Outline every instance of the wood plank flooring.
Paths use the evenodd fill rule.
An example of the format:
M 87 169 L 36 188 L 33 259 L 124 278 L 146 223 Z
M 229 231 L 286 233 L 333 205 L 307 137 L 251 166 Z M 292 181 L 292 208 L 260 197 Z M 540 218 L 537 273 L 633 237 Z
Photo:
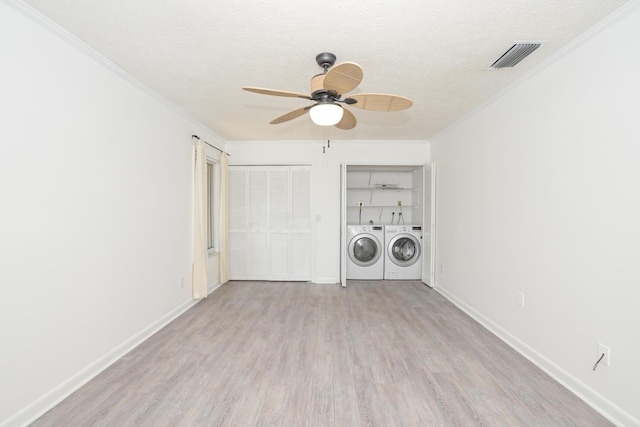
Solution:
M 337 426 L 608 426 L 612 424 L 446 300 L 440 294 L 417 282 L 353 282 L 345 290 L 339 286 L 284 282 L 230 282 L 220 288 L 40 418 L 31 426 Z

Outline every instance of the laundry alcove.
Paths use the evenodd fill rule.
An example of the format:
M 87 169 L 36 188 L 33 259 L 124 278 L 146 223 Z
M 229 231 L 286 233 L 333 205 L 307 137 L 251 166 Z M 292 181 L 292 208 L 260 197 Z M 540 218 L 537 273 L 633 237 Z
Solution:
M 347 277 L 347 226 L 355 224 L 386 227 L 396 225 L 420 227 L 423 254 L 421 278 L 422 282 L 430 286 L 434 285 L 435 261 L 433 248 L 435 243 L 435 165 L 430 163 L 423 165 L 364 165 L 342 164 L 341 173 L 341 284 L 345 288 Z

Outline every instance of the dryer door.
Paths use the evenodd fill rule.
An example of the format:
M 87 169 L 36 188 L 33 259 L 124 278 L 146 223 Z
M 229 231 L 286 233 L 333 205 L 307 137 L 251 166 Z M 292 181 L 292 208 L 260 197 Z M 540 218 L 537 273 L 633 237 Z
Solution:
M 409 267 L 416 263 L 420 258 L 421 249 L 419 240 L 415 236 L 408 234 L 400 234 L 391 240 L 387 249 L 389 258 L 393 263 L 401 267 Z
M 366 267 L 373 265 L 379 260 L 382 251 L 380 241 L 375 236 L 368 234 L 358 234 L 350 242 L 348 250 L 348 254 L 352 262 L 359 266 Z

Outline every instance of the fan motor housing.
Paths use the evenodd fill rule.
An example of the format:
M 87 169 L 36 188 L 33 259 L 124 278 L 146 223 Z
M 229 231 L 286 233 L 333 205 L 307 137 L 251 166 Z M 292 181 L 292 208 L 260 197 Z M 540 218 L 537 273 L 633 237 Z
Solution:
M 311 80 L 311 99 L 317 101 L 321 102 L 335 101 L 339 100 L 341 96 L 333 90 L 326 90 L 323 84 L 326 74 L 321 74 L 314 76 Z

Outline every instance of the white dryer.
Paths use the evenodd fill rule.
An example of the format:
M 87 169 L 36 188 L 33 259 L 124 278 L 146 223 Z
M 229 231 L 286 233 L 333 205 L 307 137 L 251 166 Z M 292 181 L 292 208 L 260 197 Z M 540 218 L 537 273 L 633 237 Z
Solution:
M 422 276 L 422 227 L 415 225 L 387 225 L 385 228 L 385 258 L 384 279 L 389 280 L 420 280 Z
M 381 225 L 347 225 L 347 261 L 346 278 L 360 280 L 382 280 L 384 277 L 384 227 Z

